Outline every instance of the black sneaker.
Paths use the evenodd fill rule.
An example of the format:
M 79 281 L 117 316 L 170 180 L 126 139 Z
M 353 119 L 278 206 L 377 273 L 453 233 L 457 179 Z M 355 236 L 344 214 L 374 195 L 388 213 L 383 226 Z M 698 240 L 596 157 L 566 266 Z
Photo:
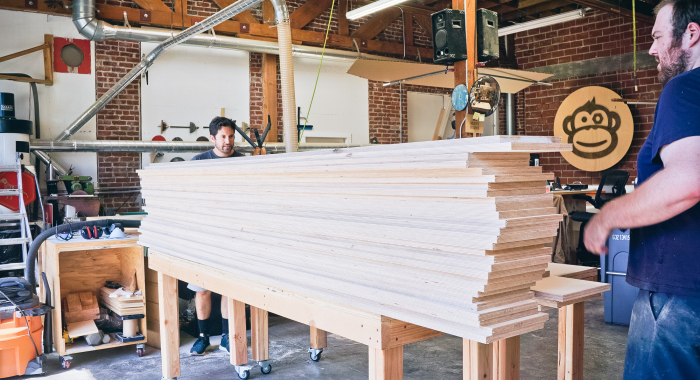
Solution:
M 207 348 L 210 344 L 208 336 L 199 336 L 196 341 L 192 347 L 190 351 L 190 354 L 194 356 L 199 356 L 204 355 L 205 352 Z
M 221 342 L 219 346 L 219 350 L 225 351 L 225 352 L 230 354 L 230 352 L 229 339 L 228 334 L 222 334 Z

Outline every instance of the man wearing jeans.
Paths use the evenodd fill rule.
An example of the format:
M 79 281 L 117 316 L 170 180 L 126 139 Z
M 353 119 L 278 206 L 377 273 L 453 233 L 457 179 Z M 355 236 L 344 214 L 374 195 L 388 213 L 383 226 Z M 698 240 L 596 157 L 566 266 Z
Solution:
M 652 34 L 654 41 L 649 53 L 657 58 L 660 81 L 664 86 L 657 105 L 653 127 L 638 155 L 637 165 L 639 186 L 631 193 L 610 202 L 587 224 L 584 236 L 585 247 L 592 253 L 601 254 L 608 252 L 605 243 L 613 228 L 631 229 L 630 253 L 626 281 L 640 290 L 633 309 L 628 339 L 624 376 L 624 380 L 661 379 L 700 379 L 700 202 L 700 87 L 700 0 L 663 0 L 656 9 L 656 19 Z
M 192 160 L 198 160 L 213 159 L 244 156 L 233 150 L 235 134 L 233 121 L 224 117 L 215 117 L 211 122 L 209 126 L 210 134 L 210 139 L 216 146 L 212 149 L 195 156 Z M 209 319 L 211 311 L 211 291 L 192 284 L 188 284 L 188 288 L 196 292 L 195 301 L 196 310 L 200 334 L 190 351 L 191 355 L 203 355 L 209 345 Z M 222 326 L 222 336 L 219 348 L 229 352 L 228 322 L 228 317 L 227 298 L 222 295 L 221 304 Z

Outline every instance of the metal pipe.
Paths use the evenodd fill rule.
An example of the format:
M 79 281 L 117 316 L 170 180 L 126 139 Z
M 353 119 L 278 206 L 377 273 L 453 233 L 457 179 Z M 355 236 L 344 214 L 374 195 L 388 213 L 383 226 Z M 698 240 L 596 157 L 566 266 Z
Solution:
M 514 94 L 510 93 L 506 93 L 506 135 L 516 135 L 515 118 L 515 109 Z
M 49 167 L 53 166 L 53 170 L 60 176 L 67 175 L 68 171 L 58 163 L 52 160 L 50 156 L 44 152 L 40 150 L 33 150 L 32 153 L 42 162 Z
M 134 152 L 147 153 L 151 152 L 168 153 L 200 152 L 208 150 L 213 147 L 213 143 L 209 142 L 148 141 L 107 141 L 103 140 L 97 141 L 79 141 L 73 140 L 67 141 L 33 140 L 30 143 L 30 149 L 34 152 L 78 152 Z M 334 149 L 361 146 L 358 144 L 338 144 L 316 143 L 305 143 L 298 146 L 299 150 Z M 271 153 L 281 153 L 286 152 L 286 144 L 282 143 L 265 143 L 266 150 Z M 244 153 L 253 153 L 253 148 L 247 143 L 238 142 L 233 146 L 237 152 Z
M 211 16 L 180 33 L 172 36 L 160 44 L 105 93 L 58 136 L 56 140 L 60 141 L 67 140 L 74 134 L 110 101 L 135 79 L 147 70 L 160 55 L 164 51 L 190 39 L 195 35 L 206 31 L 237 14 L 257 4 L 263 0 L 239 0 Z M 116 33 L 113 28 L 105 28 L 106 22 L 95 20 L 95 0 L 75 0 L 73 7 L 73 20 L 80 33 L 91 40 L 103 40 L 107 35 L 116 37 Z

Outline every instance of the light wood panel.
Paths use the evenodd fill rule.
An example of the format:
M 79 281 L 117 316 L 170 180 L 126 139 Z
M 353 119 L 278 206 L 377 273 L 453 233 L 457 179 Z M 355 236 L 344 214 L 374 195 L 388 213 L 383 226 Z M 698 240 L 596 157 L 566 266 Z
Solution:
M 157 163 L 139 172 L 148 215 L 142 222 L 140 243 L 173 258 L 190 260 L 210 268 L 221 268 L 226 276 L 302 294 L 405 322 L 401 328 L 392 329 L 394 346 L 447 333 L 485 344 L 540 328 L 548 316 L 538 312 L 538 304 L 529 288 L 542 278 L 551 252 L 543 245 L 555 236 L 561 217 L 553 209 L 551 195 L 544 192 L 546 175 L 539 168 L 529 167 L 529 151 L 553 151 L 570 148 L 553 137 L 486 137 L 480 138 L 310 152 L 173 165 Z M 221 202 L 232 193 L 255 200 L 253 205 L 243 202 Z M 296 317 L 316 329 L 327 330 L 323 321 L 309 320 L 302 313 Z M 216 280 L 193 278 L 194 283 L 216 292 Z M 251 303 L 253 307 L 274 312 L 275 303 Z M 358 341 L 374 346 L 361 332 L 347 331 L 362 337 Z M 259 342 L 254 342 L 254 352 L 264 350 Z M 181 183 L 184 176 L 198 187 Z M 237 300 L 249 303 L 245 297 L 236 292 Z M 317 335 L 311 344 L 322 345 Z

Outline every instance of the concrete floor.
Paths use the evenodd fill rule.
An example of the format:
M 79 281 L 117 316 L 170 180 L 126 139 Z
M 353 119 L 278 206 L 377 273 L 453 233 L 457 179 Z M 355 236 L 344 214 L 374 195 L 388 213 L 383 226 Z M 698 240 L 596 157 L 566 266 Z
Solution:
M 271 317 L 269 330 L 270 340 L 269 344 L 273 367 L 271 375 L 263 375 L 257 366 L 251 370 L 251 379 L 279 380 L 286 379 L 368 379 L 368 350 L 364 345 L 330 334 L 328 340 L 329 346 L 324 352 L 319 362 L 312 362 L 307 354 L 309 334 L 308 327 L 280 317 Z M 88 353 L 76 354 L 69 370 L 60 369 L 57 354 L 49 355 L 49 375 L 44 378 L 55 380 L 131 379 L 161 379 L 161 364 L 160 351 L 150 347 L 146 347 L 146 356 L 137 358 L 134 346 L 130 346 Z M 585 321 L 585 334 L 584 379 L 602 379 L 613 380 L 622 378 L 628 328 L 606 324 L 603 319 L 603 300 L 600 298 L 586 302 Z M 441 337 L 408 345 L 404 348 L 404 379 L 462 379 L 462 339 L 451 336 Z M 521 336 L 521 379 L 555 379 L 557 372 L 557 325 L 558 313 L 551 309 L 544 329 Z M 191 357 L 188 352 L 195 339 L 182 333 L 180 350 L 182 374 L 180 379 L 237 379 L 225 352 L 218 350 L 219 337 L 212 337 L 212 345 L 206 355 L 199 357 Z

